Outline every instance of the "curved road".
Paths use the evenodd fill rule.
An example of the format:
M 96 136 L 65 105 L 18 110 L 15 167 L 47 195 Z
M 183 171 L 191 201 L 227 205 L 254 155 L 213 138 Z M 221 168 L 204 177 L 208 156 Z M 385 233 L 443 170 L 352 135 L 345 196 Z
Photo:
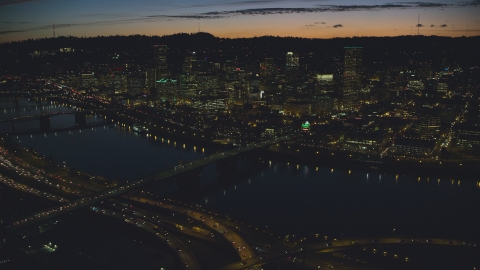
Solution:
M 241 238 L 236 232 L 227 229 L 224 225 L 219 223 L 211 216 L 204 216 L 205 214 L 196 212 L 189 208 L 177 205 L 170 204 L 165 202 L 156 201 L 149 199 L 141 198 L 130 196 L 129 199 L 139 202 L 152 204 L 162 208 L 167 209 L 181 213 L 202 223 L 206 225 L 209 229 L 214 230 L 232 244 L 232 246 L 236 251 L 242 260 L 256 257 L 256 256 L 253 250 L 246 241 Z
M 247 260 L 245 265 L 242 265 L 238 262 L 233 263 L 222 268 L 223 270 L 244 269 L 254 266 L 262 265 L 267 263 L 276 261 L 292 255 L 298 255 L 307 252 L 315 252 L 325 250 L 327 250 L 338 247 L 349 247 L 371 245 L 393 244 L 408 245 L 436 245 L 459 246 L 469 246 L 474 248 L 478 248 L 476 243 L 469 243 L 462 241 L 450 239 L 426 238 L 408 238 L 399 236 L 397 237 L 375 238 L 359 239 L 354 238 L 350 239 L 343 239 L 336 241 L 316 243 L 281 252 L 273 252 L 267 255 L 267 259 L 263 259 L 257 257 Z
M 89 207 L 94 212 L 104 214 L 104 215 L 124 220 L 126 222 L 136 226 L 153 234 L 160 239 L 170 246 L 170 247 L 181 261 L 183 269 L 201 269 L 197 261 L 193 255 L 188 249 L 182 242 L 172 235 L 167 236 L 161 233 L 157 230 L 158 226 L 154 224 L 139 218 L 106 209 L 95 207 Z

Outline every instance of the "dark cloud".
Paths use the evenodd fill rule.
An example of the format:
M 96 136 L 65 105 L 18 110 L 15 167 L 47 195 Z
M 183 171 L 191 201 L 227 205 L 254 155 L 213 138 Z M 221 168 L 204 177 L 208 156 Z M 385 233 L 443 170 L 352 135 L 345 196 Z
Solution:
M 444 28 L 448 26 L 447 24 L 444 24 L 440 25 L 440 27 Z
M 36 31 L 39 30 L 52 29 L 52 25 L 43 25 L 41 26 L 18 30 L 10 30 L 0 31 L 0 34 L 21 33 L 20 32 Z M 57 29 L 65 28 L 80 25 L 80 24 L 56 24 L 55 27 Z M 92 25 L 91 23 L 86 23 L 88 24 L 83 24 L 81 25 Z
M 217 19 L 222 18 L 221 16 L 217 15 L 205 15 L 197 14 L 199 15 L 192 14 L 194 15 L 155 15 L 147 16 L 147 18 L 169 18 L 188 19 Z
M 175 16 L 167 15 L 163 17 L 191 19 L 215 19 L 239 15 L 266 15 L 279 14 L 302 13 L 332 12 L 353 11 L 383 10 L 386 9 L 404 9 L 427 8 L 439 8 L 448 7 L 478 5 L 480 4 L 480 0 L 464 0 L 467 2 L 459 2 L 450 4 L 442 3 L 434 3 L 417 1 L 405 2 L 395 2 L 378 5 L 327 5 L 319 4 L 311 8 L 263 8 L 243 9 L 223 11 L 216 11 L 196 14 L 180 15 Z M 262 4 L 275 4 L 289 2 L 285 0 L 239 0 L 239 1 L 227 3 L 220 1 L 213 3 L 201 3 L 190 5 L 193 7 L 208 7 L 231 6 L 236 6 Z M 39 1 L 37 0 L 0 0 L 0 7 L 2 2 L 22 2 Z M 311 2 L 326 2 L 329 0 L 308 0 Z M 209 18 L 212 16 L 219 16 L 217 17 Z M 321 24 L 325 24 L 323 21 Z
M 461 2 L 456 5 L 460 6 L 475 6 L 480 5 L 480 0 L 471 0 L 473 1 L 465 2 Z
M 26 32 L 22 30 L 12 30 L 10 31 L 0 31 L 0 35 L 7 34 L 15 33 Z
M 9 5 L 23 3 L 27 2 L 38 1 L 36 0 L 0 0 L 0 7 Z
M 238 15 L 265 15 L 280 14 L 303 13 L 331 12 L 354 11 L 384 10 L 385 9 L 404 9 L 427 8 L 435 8 L 454 7 L 475 5 L 475 6 L 480 4 L 480 0 L 472 0 L 465 2 L 459 2 L 450 4 L 442 3 L 435 3 L 415 1 L 417 2 L 395 2 L 378 5 L 327 5 L 319 4 L 314 7 L 304 8 L 283 8 L 279 7 L 269 8 L 263 8 L 243 9 L 223 11 L 215 11 L 191 15 L 184 15 L 185 18 L 189 19 L 193 19 L 197 16 L 205 15 L 208 16 L 220 16 L 215 18 L 220 18 Z M 199 4 L 191 5 L 195 7 L 233 6 L 259 4 L 271 3 L 270 4 L 285 2 L 285 0 L 246 0 L 228 3 L 224 3 L 204 4 Z M 170 17 L 183 17 L 181 16 L 167 16 Z M 205 19 L 205 17 L 197 17 L 200 19 Z M 35 1 L 33 0 L 22 0 L 25 1 Z M 327 0 L 318 0 L 322 2 Z M 10 2 L 14 0 L 6 0 Z M 323 21 L 321 24 L 325 24 Z
M 194 20 L 199 19 L 216 19 L 227 18 L 232 16 L 255 15 L 295 14 L 310 13 L 331 12 L 358 11 L 364 11 L 392 9 L 432 8 L 431 7 L 449 6 L 448 4 L 436 3 L 412 2 L 396 2 L 380 5 L 317 5 L 316 7 L 306 8 L 264 8 L 242 9 L 222 11 L 214 11 L 196 14 L 176 15 L 152 15 L 135 19 L 117 20 L 112 21 L 111 24 L 114 24 L 133 21 L 145 21 L 175 19 L 190 19 Z M 271 3 L 282 2 L 282 0 L 261 0 L 257 1 L 251 0 L 246 0 L 227 4 L 229 5 L 246 3 L 250 4 L 255 3 Z M 196 6 L 215 6 L 220 4 L 198 4 Z M 327 24 L 324 22 L 316 22 L 313 24 Z M 104 22 L 103 24 L 108 24 L 108 22 Z
M 54 26 L 60 28 L 82 25 L 111 25 L 142 21 L 145 22 L 156 21 L 187 20 L 210 19 L 217 19 L 226 18 L 234 16 L 251 15 L 299 14 L 306 13 L 336 12 L 353 11 L 372 11 L 397 9 L 434 8 L 470 6 L 480 5 L 480 0 L 472 0 L 474 1 L 462 0 L 466 2 L 455 2 L 448 4 L 443 3 L 411 2 L 395 2 L 379 5 L 327 5 L 319 4 L 313 7 L 307 8 L 264 8 L 242 9 L 189 14 L 179 15 L 165 15 L 161 14 L 146 16 L 125 18 L 132 14 L 123 14 L 120 17 L 116 16 L 115 19 L 91 22 L 79 24 L 58 24 Z M 218 2 L 214 4 L 197 4 L 197 6 L 206 6 L 245 5 L 286 2 L 286 0 L 238 0 L 237 2 L 225 3 Z M 18 30 L 5 30 L 0 33 L 4 34 L 9 33 L 48 29 L 52 28 L 51 24 L 43 26 Z M 0 7 L 8 5 L 37 1 L 39 0 L 0 0 Z M 0 24 L 25 24 L 30 22 L 9 22 L 5 21 Z M 327 24 L 324 22 L 315 22 L 305 26 L 309 27 L 321 24 Z M 343 24 L 335 24 L 333 28 L 343 27 Z M 445 23 L 439 27 L 448 27 Z M 417 27 L 424 27 L 420 23 Z
M 203 13 L 198 15 L 215 16 L 226 17 L 240 15 L 265 15 L 282 14 L 305 13 L 335 12 L 354 11 L 363 11 L 395 9 L 403 9 L 426 8 L 431 8 L 456 6 L 442 3 L 409 2 L 395 2 L 381 5 L 317 5 L 316 7 L 304 8 L 263 8 L 243 9 L 224 11 L 216 11 Z
M 55 28 L 57 29 L 69 27 L 80 25 L 81 24 L 55 24 Z M 34 28 L 28 29 L 28 31 L 30 30 L 37 30 L 52 29 L 52 25 L 42 25 L 44 26 L 39 26 Z M 26 31 L 27 31 L 27 30 L 23 30 Z M 86 25 L 88 25 L 87 23 Z
M 6 21 L 2 21 L 4 22 L 0 22 L 0 24 L 28 24 L 33 22 L 16 22 Z
M 224 3 L 222 4 L 235 5 L 244 5 L 259 4 L 270 3 L 281 2 L 283 1 L 273 0 L 248 0 L 244 1 L 240 1 L 229 3 Z
M 428 8 L 439 7 L 443 7 L 450 6 L 449 4 L 439 3 L 418 2 L 417 2 L 397 2 L 392 4 L 400 4 L 414 6 L 422 8 Z
M 431 26 L 430 24 L 430 27 L 434 27 L 436 26 L 432 24 Z
M 423 25 L 422 24 L 418 24 L 414 27 L 423 27 Z
M 261 4 L 270 3 L 281 2 L 283 1 L 273 0 L 248 0 L 246 1 L 240 1 L 228 3 L 216 3 L 212 4 L 208 3 L 202 4 L 195 4 L 191 6 L 193 7 L 201 7 L 220 6 L 235 6 L 244 5 Z

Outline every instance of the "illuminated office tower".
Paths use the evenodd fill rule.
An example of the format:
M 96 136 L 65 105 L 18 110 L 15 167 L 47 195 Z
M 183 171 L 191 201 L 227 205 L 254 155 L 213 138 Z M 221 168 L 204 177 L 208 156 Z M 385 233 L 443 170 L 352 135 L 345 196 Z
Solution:
M 440 134 L 441 128 L 441 117 L 440 112 L 432 109 L 424 109 L 416 113 L 420 116 L 418 116 L 417 130 L 419 138 L 425 140 L 434 140 L 438 139 Z
M 188 73 L 192 73 L 192 64 L 195 60 L 195 56 L 191 55 L 186 55 L 184 59 L 182 68 L 184 72 Z
M 361 87 L 362 73 L 361 75 L 362 63 L 362 47 L 345 47 L 345 60 L 344 64 L 343 85 L 343 110 L 354 110 L 358 108 L 359 103 L 357 102 L 359 98 L 359 94 Z
M 87 88 L 91 86 L 94 82 L 95 77 L 93 72 L 91 73 L 87 73 L 81 74 L 81 86 Z
M 155 81 L 158 81 L 164 78 L 167 78 L 169 75 L 167 68 L 167 53 L 168 47 L 165 45 L 155 45 L 154 48 L 155 73 Z
M 111 72 L 111 87 L 113 90 L 115 94 L 119 94 L 124 93 L 127 91 L 127 75 L 124 71 L 123 68 L 113 68 Z
M 299 58 L 297 54 L 293 52 L 287 52 L 286 57 L 286 71 L 298 71 L 299 67 Z
M 154 68 L 148 68 L 145 73 L 145 85 L 150 88 L 151 87 L 155 87 L 156 83 L 156 69 Z
M 276 72 L 276 67 L 275 62 L 273 58 L 265 58 L 260 64 L 260 74 L 258 75 L 265 77 L 274 76 Z

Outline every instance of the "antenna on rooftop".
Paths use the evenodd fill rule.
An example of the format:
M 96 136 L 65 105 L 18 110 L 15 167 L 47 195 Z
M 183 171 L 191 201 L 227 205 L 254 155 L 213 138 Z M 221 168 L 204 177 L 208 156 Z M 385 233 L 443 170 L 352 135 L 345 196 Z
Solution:
M 417 37 L 419 35 L 420 21 L 419 23 L 420 19 L 420 15 L 418 15 L 418 19 L 417 28 L 418 32 L 417 33 Z
M 53 20 L 52 24 L 53 30 L 53 37 L 54 39 L 56 35 L 55 32 L 55 25 Z

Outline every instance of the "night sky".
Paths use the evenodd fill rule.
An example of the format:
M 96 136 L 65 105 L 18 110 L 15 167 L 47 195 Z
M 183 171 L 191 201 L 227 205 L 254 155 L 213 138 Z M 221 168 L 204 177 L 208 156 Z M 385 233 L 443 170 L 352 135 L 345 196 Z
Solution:
M 167 35 L 181 32 L 192 33 L 200 30 L 221 37 L 249 37 L 267 35 L 326 38 L 337 37 L 368 36 L 392 36 L 416 34 L 418 30 L 424 35 L 459 36 L 480 34 L 480 0 L 445 0 L 416 2 L 412 1 L 362 0 L 299 0 L 295 1 L 269 0 L 135 0 L 0 0 L 0 42 L 49 37 L 53 37 L 52 22 L 54 22 L 57 36 L 97 36 L 142 34 L 147 35 Z M 420 27 L 415 27 L 420 14 Z

